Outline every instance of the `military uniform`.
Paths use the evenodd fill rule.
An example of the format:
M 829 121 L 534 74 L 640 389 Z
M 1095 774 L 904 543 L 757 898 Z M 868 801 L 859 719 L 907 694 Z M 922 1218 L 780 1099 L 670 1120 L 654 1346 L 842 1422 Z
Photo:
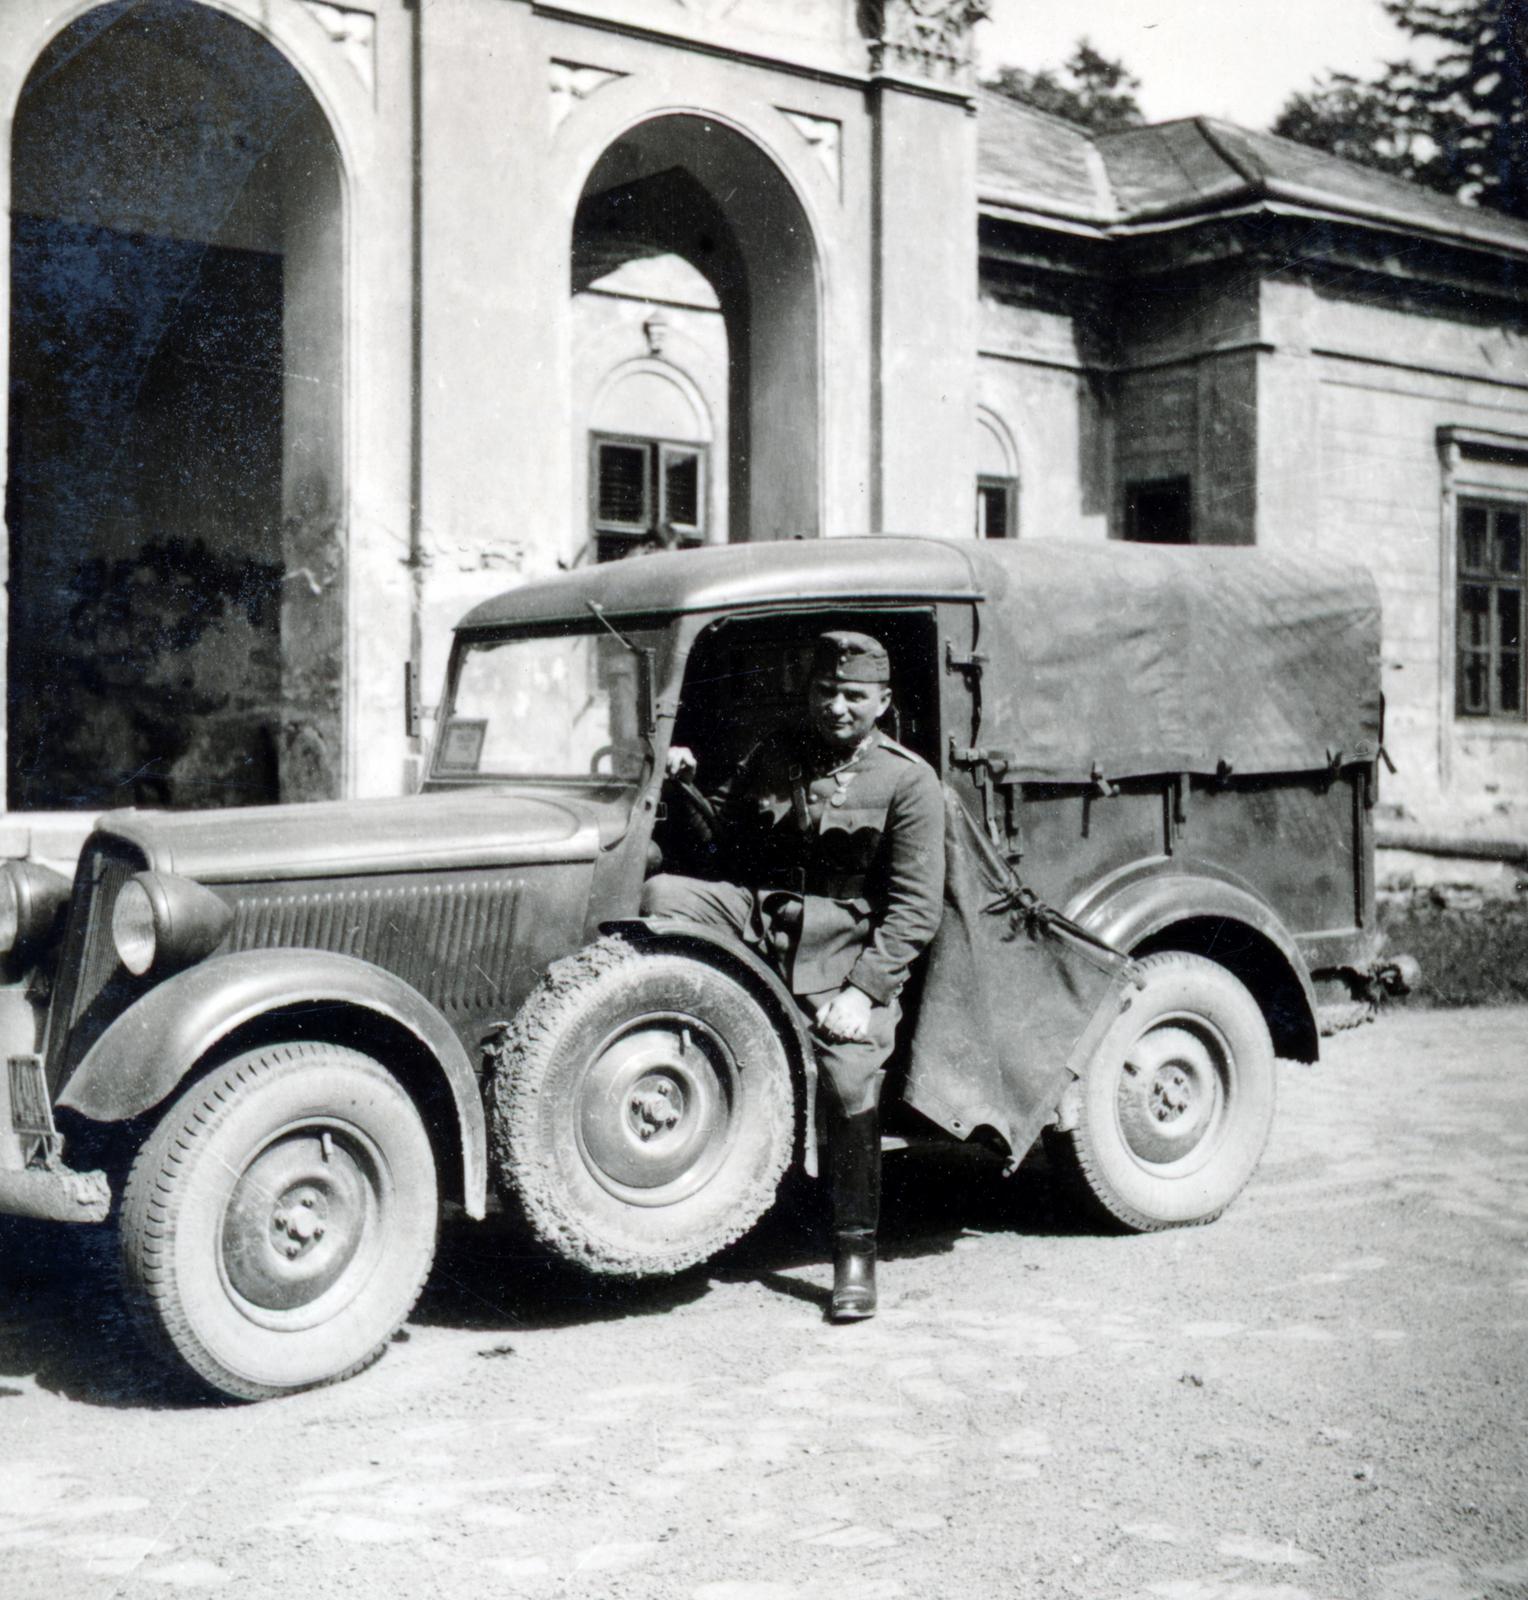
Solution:
M 922 759 L 876 729 L 850 754 L 821 750 L 808 729 L 761 742 L 714 798 L 724 823 L 722 883 L 662 874 L 649 881 L 642 906 L 646 914 L 676 916 L 722 929 L 767 953 L 808 1015 L 847 982 L 875 1001 L 868 1041 L 817 1041 L 820 1069 L 848 1115 L 874 1108 L 899 1015 L 898 998 L 909 968 L 939 926 L 944 875 L 943 802 L 938 778 Z
M 837 1322 L 869 1317 L 876 1309 L 875 1244 L 880 1192 L 879 1094 L 900 1013 L 898 999 L 910 966 L 937 930 L 944 896 L 944 811 L 941 785 L 929 765 L 874 726 L 889 701 L 890 665 L 883 647 L 867 635 L 834 631 L 817 640 L 809 714 L 800 727 L 759 743 L 715 797 L 723 820 L 724 882 L 661 874 L 648 881 L 642 903 L 646 915 L 678 917 L 716 927 L 760 948 L 775 962 L 804 1012 L 811 1017 L 821 1079 L 830 1091 L 825 1106 L 834 1226 L 834 1285 L 828 1315 Z M 846 993 L 854 989 L 869 998 L 845 1006 Z

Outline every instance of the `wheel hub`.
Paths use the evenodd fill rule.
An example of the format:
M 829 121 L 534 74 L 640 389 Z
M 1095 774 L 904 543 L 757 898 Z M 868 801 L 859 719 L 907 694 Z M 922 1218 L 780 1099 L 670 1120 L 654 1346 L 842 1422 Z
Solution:
M 1189 1110 L 1194 1092 L 1192 1080 L 1180 1066 L 1175 1064 L 1157 1072 L 1153 1079 L 1150 1092 L 1150 1111 L 1159 1123 L 1167 1123 L 1175 1120 Z
M 629 1107 L 638 1137 L 646 1141 L 675 1127 L 684 1117 L 684 1093 L 677 1083 L 660 1075 L 643 1079 L 631 1099 Z
M 646 1016 L 605 1042 L 594 1056 L 580 1086 L 577 1124 L 580 1153 L 588 1170 L 602 1186 L 640 1204 L 666 1205 L 695 1191 L 709 1179 L 724 1158 L 731 1134 L 736 1084 L 734 1062 L 721 1041 L 695 1018 Z
M 1226 1052 L 1217 1039 L 1175 1021 L 1152 1027 L 1134 1042 L 1122 1066 L 1117 1102 L 1120 1127 L 1131 1152 L 1144 1163 L 1165 1166 L 1193 1153 L 1220 1123 L 1224 1110 L 1228 1069 Z
M 252 1306 L 266 1312 L 293 1312 L 320 1299 L 335 1286 L 377 1227 L 376 1183 L 364 1150 L 326 1130 L 299 1130 L 277 1138 L 262 1149 L 239 1176 L 223 1219 L 223 1261 L 229 1285 Z

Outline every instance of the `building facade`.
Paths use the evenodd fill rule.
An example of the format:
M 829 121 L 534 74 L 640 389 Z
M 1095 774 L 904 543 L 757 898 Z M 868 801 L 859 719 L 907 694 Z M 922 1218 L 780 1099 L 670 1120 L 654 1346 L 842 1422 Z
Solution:
M 1522 529 L 1528 495 L 1528 366 L 1523 362 L 1527 229 L 1245 130 L 1198 120 L 1100 138 L 975 91 L 971 40 L 983 0 L 10 0 L 0 11 L 0 173 L 8 235 L 0 314 L 6 333 L 6 796 L 0 850 L 66 860 L 99 809 L 394 793 L 413 782 L 430 724 L 409 719 L 411 670 L 431 698 L 455 616 L 524 576 L 660 545 L 890 531 L 1337 548 L 1372 566 L 1385 594 L 1391 802 L 1419 827 L 1528 830 Z

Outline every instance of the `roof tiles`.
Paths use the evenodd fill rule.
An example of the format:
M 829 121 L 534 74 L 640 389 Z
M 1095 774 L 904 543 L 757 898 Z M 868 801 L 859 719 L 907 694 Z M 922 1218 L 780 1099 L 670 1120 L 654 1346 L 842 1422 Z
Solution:
M 1066 121 L 985 90 L 979 100 L 979 180 L 982 205 L 998 214 L 1018 211 L 1119 233 L 1169 218 L 1188 219 L 1231 207 L 1263 204 L 1348 216 L 1360 220 L 1528 255 L 1528 222 L 1469 205 L 1403 180 L 1279 137 L 1210 118 L 1192 118 L 1098 136 Z

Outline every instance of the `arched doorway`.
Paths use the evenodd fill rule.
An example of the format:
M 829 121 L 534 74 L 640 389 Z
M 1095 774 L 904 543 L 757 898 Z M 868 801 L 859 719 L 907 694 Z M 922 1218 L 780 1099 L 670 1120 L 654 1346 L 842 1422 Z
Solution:
M 343 603 L 341 429 L 342 378 L 341 170 L 325 116 L 290 62 L 251 28 L 192 0 L 120 0 L 89 12 L 58 35 L 32 67 L 17 106 L 13 132 L 9 464 L 8 803 L 14 809 L 96 809 L 123 804 L 215 805 L 336 794 L 340 779 Z
M 726 417 L 726 442 L 712 468 L 725 510 L 725 537 L 737 541 L 820 534 L 819 307 L 817 256 L 809 222 L 797 196 L 775 163 L 754 142 L 719 122 L 697 115 L 671 113 L 640 124 L 612 143 L 597 162 L 584 187 L 574 224 L 572 289 L 576 298 L 640 262 L 654 303 L 667 298 L 658 280 L 665 259 L 701 276 L 711 291 L 712 303 L 676 287 L 668 315 L 693 330 L 697 346 L 706 342 L 703 313 L 720 311 L 727 393 L 714 409 Z

